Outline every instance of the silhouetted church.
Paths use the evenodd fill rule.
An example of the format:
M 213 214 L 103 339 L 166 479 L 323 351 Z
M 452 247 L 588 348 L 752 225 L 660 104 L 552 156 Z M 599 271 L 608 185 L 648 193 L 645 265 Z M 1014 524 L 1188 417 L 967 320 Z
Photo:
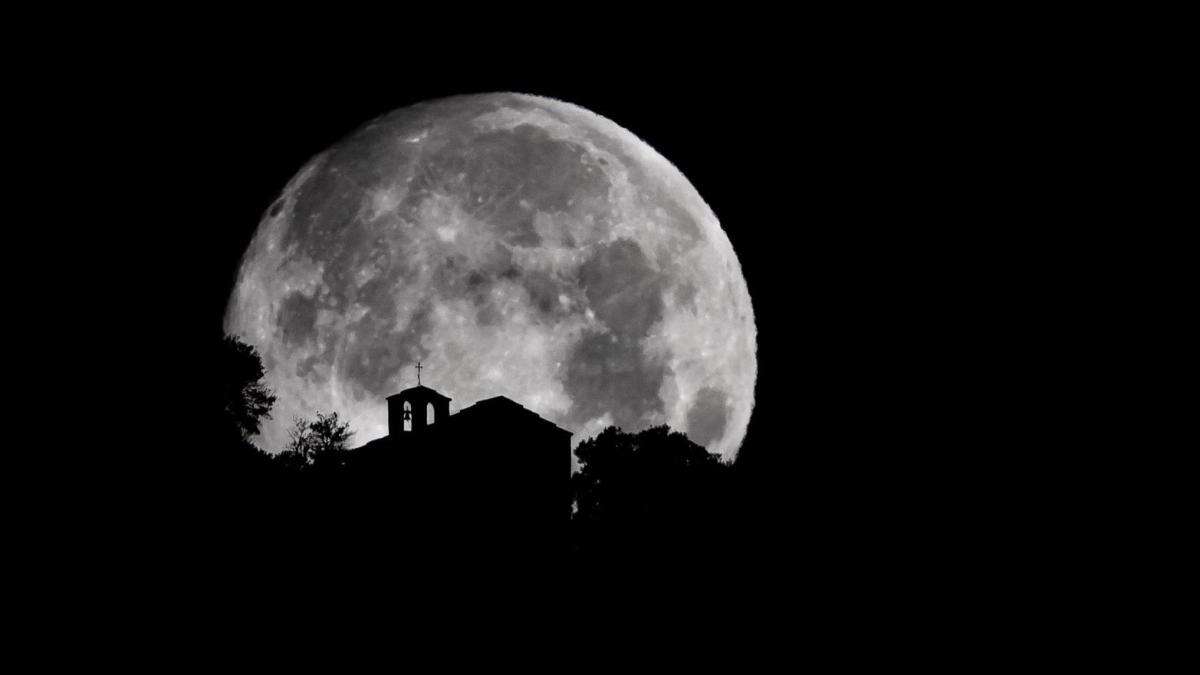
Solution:
M 436 509 L 440 521 L 448 513 L 473 526 L 482 526 L 498 538 L 553 537 L 569 518 L 568 482 L 570 475 L 571 432 L 561 428 L 504 396 L 485 399 L 450 415 L 450 398 L 420 384 L 387 397 L 389 435 L 366 443 L 358 453 L 367 464 L 378 466 L 380 476 L 401 477 L 398 484 L 387 485 L 409 509 Z

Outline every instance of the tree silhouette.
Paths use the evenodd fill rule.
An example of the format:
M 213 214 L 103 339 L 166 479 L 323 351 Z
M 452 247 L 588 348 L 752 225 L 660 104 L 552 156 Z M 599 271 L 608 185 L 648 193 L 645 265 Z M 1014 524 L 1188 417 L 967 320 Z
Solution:
M 347 444 L 353 435 L 348 422 L 340 422 L 337 411 L 326 414 L 318 412 L 315 420 L 311 421 L 298 417 L 294 418 L 294 427 L 289 431 L 290 440 L 287 450 L 281 453 L 280 460 L 284 466 L 291 468 L 311 467 L 317 470 L 325 471 L 343 468 L 348 455 Z
M 595 437 L 581 442 L 576 451 L 582 469 L 571 478 L 573 547 L 576 552 L 592 554 L 617 553 L 629 548 L 667 550 L 682 554 L 704 546 L 706 541 L 716 541 L 728 513 L 731 467 L 681 433 L 661 425 L 632 435 L 611 426 Z
M 267 514 L 266 504 L 300 516 L 287 527 L 273 523 L 278 540 L 303 547 L 314 541 L 337 542 L 330 550 L 353 546 L 387 548 L 373 536 L 382 528 L 406 524 L 409 544 L 451 551 L 454 546 L 506 551 L 517 559 L 524 550 L 546 560 L 549 551 L 561 551 L 565 533 L 578 563 L 604 565 L 604 575 L 627 567 L 625 560 L 668 561 L 676 571 L 700 559 L 710 568 L 745 548 L 737 546 L 734 468 L 678 432 L 663 425 L 633 434 L 611 427 L 576 447 L 581 469 L 569 479 L 569 500 L 550 492 L 544 501 L 524 482 L 540 465 L 518 439 L 496 439 L 494 420 L 477 420 L 456 437 L 442 435 L 436 446 L 420 449 L 375 444 L 349 450 L 353 433 L 337 412 L 317 413 L 313 419 L 296 418 L 286 450 L 272 457 L 251 443 L 276 399 L 264 382 L 265 368 L 255 348 L 231 336 L 220 340 L 216 372 L 221 396 L 205 414 L 219 418 L 207 439 L 206 451 L 191 468 L 189 477 L 221 497 L 204 502 L 209 518 L 221 518 L 231 533 L 241 526 L 249 513 Z M 562 486 L 552 472 L 532 484 Z M 242 542 L 254 542 L 256 529 L 247 524 Z M 513 509 L 523 514 L 515 520 L 497 516 Z
M 265 372 L 260 355 L 254 347 L 232 336 L 224 336 L 220 346 L 220 358 L 216 359 L 224 412 L 233 423 L 244 440 L 260 432 L 262 417 L 269 417 L 276 398 L 270 388 L 262 382 Z

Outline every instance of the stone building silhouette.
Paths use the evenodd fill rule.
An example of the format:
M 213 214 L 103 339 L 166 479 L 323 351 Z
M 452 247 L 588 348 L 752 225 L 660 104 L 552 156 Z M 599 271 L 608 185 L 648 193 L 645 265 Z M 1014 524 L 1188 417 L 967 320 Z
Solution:
M 358 452 L 362 462 L 374 473 L 381 489 L 396 495 L 395 506 L 414 514 L 429 513 L 429 521 L 445 526 L 472 529 L 471 540 L 482 546 L 520 546 L 525 551 L 543 541 L 558 546 L 570 512 L 568 493 L 572 434 L 502 395 L 486 399 L 450 414 L 451 398 L 421 384 L 387 397 L 389 435 L 367 442 Z

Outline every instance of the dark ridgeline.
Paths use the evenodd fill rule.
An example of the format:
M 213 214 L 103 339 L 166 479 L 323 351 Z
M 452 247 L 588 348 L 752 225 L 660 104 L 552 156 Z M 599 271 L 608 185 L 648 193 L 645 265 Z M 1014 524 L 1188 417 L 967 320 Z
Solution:
M 333 412 L 298 422 L 292 447 L 275 456 L 262 452 L 249 441 L 271 394 L 261 386 L 262 373 L 253 350 L 226 337 L 221 352 L 237 366 L 219 371 L 227 381 L 214 388 L 213 425 L 203 425 L 205 452 L 193 455 L 180 484 L 191 484 L 194 518 L 179 534 L 186 542 L 184 550 L 206 569 L 253 575 L 269 571 L 260 581 L 285 589 L 292 584 L 370 584 L 361 592 L 438 593 L 465 583 L 477 588 L 547 588 L 554 594 L 586 577 L 592 589 L 604 580 L 630 579 L 655 587 L 730 572 L 729 565 L 750 560 L 734 469 L 680 433 L 661 427 L 629 434 L 613 427 L 579 445 L 580 470 L 571 475 L 571 434 L 504 396 L 485 399 L 451 414 L 449 397 L 421 384 L 388 397 L 389 434 L 352 449 L 347 425 Z M 412 579 L 428 581 L 413 588 Z

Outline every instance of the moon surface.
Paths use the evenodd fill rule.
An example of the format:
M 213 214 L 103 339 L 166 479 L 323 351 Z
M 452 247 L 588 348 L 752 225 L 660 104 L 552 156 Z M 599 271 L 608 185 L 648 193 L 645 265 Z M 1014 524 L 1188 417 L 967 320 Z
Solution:
M 505 395 L 573 433 L 575 444 L 612 424 L 629 431 L 666 423 L 731 461 L 744 438 L 754 403 L 756 332 L 750 297 L 734 250 L 711 209 L 682 174 L 646 143 L 611 121 L 572 104 L 534 96 L 507 93 L 452 97 L 403 108 L 372 121 L 308 162 L 267 210 L 244 256 L 226 313 L 224 330 L 259 348 L 278 402 L 255 442 L 272 453 L 284 449 L 292 417 L 334 410 L 351 423 L 357 445 L 387 434 L 386 397 L 416 383 L 415 363 L 423 362 L 422 383 L 453 398 L 452 412 L 489 396 Z

